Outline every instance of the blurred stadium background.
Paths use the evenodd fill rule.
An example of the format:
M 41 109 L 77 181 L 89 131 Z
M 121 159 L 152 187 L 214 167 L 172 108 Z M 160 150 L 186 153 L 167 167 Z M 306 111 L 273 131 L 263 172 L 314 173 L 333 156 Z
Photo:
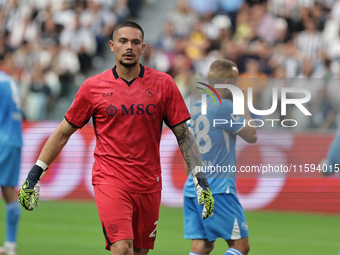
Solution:
M 206 76 L 209 66 L 215 59 L 228 58 L 237 63 L 240 73 L 240 86 L 245 88 L 253 85 L 254 93 L 253 98 L 255 109 L 268 109 L 271 88 L 288 86 L 306 87 L 313 93 L 307 107 L 313 116 L 307 118 L 292 110 L 287 117 L 298 119 L 299 125 L 288 132 L 279 127 L 269 130 L 264 128 L 260 130 L 257 144 L 251 146 L 239 141 L 237 149 L 239 165 L 279 164 L 290 165 L 317 164 L 326 157 L 329 144 L 333 138 L 340 118 L 340 0 L 334 0 L 169 0 L 91 0 L 87 1 L 47 0 L 0 0 L 0 69 L 12 75 L 20 85 L 23 100 L 24 126 L 24 144 L 20 182 L 24 179 L 49 135 L 62 119 L 83 81 L 88 77 L 113 67 L 115 58 L 110 52 L 108 43 L 115 25 L 124 20 L 134 20 L 143 27 L 147 46 L 142 61 L 144 65 L 169 73 L 174 79 L 186 101 L 190 102 L 190 79 Z M 340 180 L 337 176 L 323 177 L 319 171 L 298 176 L 285 174 L 272 178 L 262 178 L 258 176 L 241 175 L 237 183 L 240 200 L 246 210 L 250 234 L 251 254 L 338 254 L 340 243 Z M 86 127 L 76 133 L 43 180 L 42 187 L 43 200 L 40 207 L 33 213 L 23 212 L 19 235 L 19 252 L 29 254 L 59 254 L 62 248 L 62 254 L 104 254 L 102 235 L 94 204 L 90 177 L 93 160 L 92 153 L 95 142 L 90 122 Z M 181 156 L 171 132 L 165 127 L 161 147 L 163 178 L 163 187 L 161 217 L 155 250 L 149 254 L 188 254 L 191 242 L 183 240 L 182 221 L 182 189 L 185 178 Z M 226 246 L 219 241 L 213 254 L 222 254 Z M 0 203 L 0 215 L 3 220 L 4 203 Z M 0 243 L 5 235 L 0 231 Z

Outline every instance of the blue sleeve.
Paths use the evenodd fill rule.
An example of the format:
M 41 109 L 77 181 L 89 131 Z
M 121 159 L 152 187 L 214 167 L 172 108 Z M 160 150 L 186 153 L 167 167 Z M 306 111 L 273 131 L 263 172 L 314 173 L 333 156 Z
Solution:
M 0 97 L 0 144 L 10 146 L 17 147 L 21 147 L 22 145 L 21 122 L 22 118 L 21 111 L 21 107 L 20 92 L 18 86 L 15 82 L 11 77 L 4 73 L 0 72 L 0 92 L 1 96 Z
M 239 115 L 234 115 L 233 112 L 233 105 L 231 101 L 227 100 L 223 100 L 222 106 L 218 112 L 218 117 L 220 120 L 220 122 L 215 121 L 216 127 L 219 127 L 227 131 L 227 132 L 232 134 L 236 134 L 241 130 L 247 125 L 247 121 L 243 116 Z

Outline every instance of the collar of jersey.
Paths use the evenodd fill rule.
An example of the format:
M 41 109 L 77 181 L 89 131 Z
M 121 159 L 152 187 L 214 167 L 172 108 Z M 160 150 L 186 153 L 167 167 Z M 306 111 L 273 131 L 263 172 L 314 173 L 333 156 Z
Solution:
M 115 65 L 112 69 L 112 72 L 116 80 L 119 78 L 120 78 L 129 86 L 134 82 L 136 78 L 130 81 L 128 81 L 124 79 L 121 77 L 119 77 L 118 73 L 116 71 L 116 67 Z M 140 65 L 140 72 L 138 76 L 138 77 L 143 78 L 144 74 L 144 67 L 141 63 Z

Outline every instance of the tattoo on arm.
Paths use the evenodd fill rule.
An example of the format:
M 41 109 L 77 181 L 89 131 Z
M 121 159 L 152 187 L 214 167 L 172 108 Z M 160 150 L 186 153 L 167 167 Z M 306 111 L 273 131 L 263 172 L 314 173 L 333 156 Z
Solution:
M 195 140 L 188 128 L 187 123 L 183 123 L 171 129 L 175 135 L 177 139 L 180 150 L 183 156 L 184 160 L 188 167 L 190 171 L 196 167 L 197 166 L 202 166 L 202 164 L 200 154 Z

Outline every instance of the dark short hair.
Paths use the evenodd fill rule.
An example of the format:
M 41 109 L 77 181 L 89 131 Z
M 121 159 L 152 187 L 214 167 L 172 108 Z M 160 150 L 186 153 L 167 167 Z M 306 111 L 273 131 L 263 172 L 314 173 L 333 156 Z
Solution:
M 111 37 L 114 37 L 117 32 L 120 28 L 126 27 L 130 27 L 135 28 L 141 31 L 143 40 L 144 38 L 144 32 L 140 25 L 135 22 L 131 21 L 125 21 L 121 23 L 116 26 L 113 32 L 113 36 Z

